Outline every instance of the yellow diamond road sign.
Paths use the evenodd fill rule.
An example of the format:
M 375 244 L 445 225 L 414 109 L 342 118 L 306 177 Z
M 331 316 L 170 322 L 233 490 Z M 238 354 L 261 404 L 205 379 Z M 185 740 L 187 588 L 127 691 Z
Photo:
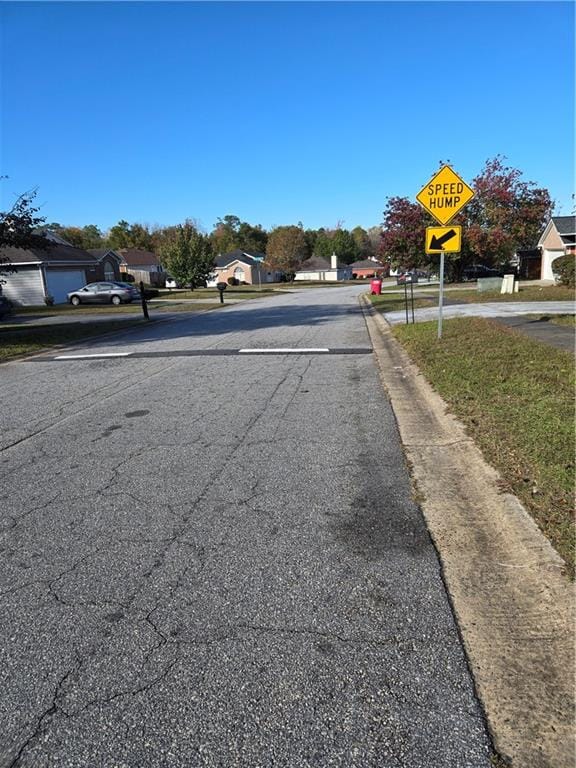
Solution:
M 427 227 L 426 231 L 425 252 L 429 254 L 440 253 L 459 253 L 461 250 L 461 239 L 462 227 L 458 226 L 448 227 Z
M 474 197 L 474 191 L 448 166 L 443 166 L 429 182 L 421 190 L 416 197 L 418 201 L 440 224 L 445 225 Z

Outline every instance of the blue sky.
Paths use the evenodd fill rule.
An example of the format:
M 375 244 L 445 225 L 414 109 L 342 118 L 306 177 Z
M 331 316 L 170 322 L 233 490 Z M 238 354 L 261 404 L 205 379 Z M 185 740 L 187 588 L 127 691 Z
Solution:
M 109 3 L 75 2 L 1 3 L 2 129 L 1 141 L 2 209 L 8 207 L 16 194 L 35 186 L 46 219 L 69 225 L 96 224 L 106 230 L 120 219 L 165 225 L 192 217 L 210 231 L 217 218 L 229 214 L 265 227 L 302 222 L 305 227 L 379 225 L 387 195 L 414 197 L 444 159 L 469 182 L 489 158 L 501 153 L 530 180 L 548 188 L 563 215 L 572 212 L 574 179 L 574 4 L 550 2 L 435 2 Z

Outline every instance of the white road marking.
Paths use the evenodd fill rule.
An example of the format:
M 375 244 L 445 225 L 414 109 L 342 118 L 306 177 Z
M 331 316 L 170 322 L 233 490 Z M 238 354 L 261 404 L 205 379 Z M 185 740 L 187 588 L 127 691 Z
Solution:
M 238 352 L 243 353 L 252 354 L 256 353 L 260 354 L 299 353 L 330 353 L 330 348 L 246 348 L 244 349 L 239 349 Z
M 126 352 L 117 352 L 113 353 L 88 354 L 68 355 L 63 355 L 57 356 L 52 359 L 56 360 L 66 360 L 94 358 L 104 358 L 125 357 L 130 355 L 132 353 Z

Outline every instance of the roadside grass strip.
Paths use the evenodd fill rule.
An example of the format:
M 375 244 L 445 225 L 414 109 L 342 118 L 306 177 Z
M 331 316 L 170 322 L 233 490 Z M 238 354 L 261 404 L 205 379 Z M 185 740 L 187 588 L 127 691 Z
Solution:
M 576 315 L 552 315 L 550 316 L 543 316 L 541 319 L 552 323 L 553 324 L 561 326 L 576 327 Z
M 405 298 L 404 291 L 402 288 L 402 293 L 394 294 L 370 295 L 368 297 L 377 311 L 384 313 L 392 311 L 399 311 L 404 309 L 406 303 Z M 414 297 L 414 309 L 426 308 L 435 306 L 438 300 L 437 296 L 432 296 L 427 298 L 419 297 L 415 292 Z M 409 290 L 408 292 L 408 305 L 409 313 L 411 313 L 412 303 Z
M 481 292 L 464 288 L 456 290 L 451 290 L 447 298 L 458 299 L 459 302 L 473 303 L 494 302 L 517 302 L 540 301 L 575 301 L 575 295 L 574 289 L 564 286 L 546 286 L 542 287 L 534 286 L 528 286 L 524 287 L 520 286 L 519 291 L 511 294 L 503 294 L 498 291 L 491 291 Z M 436 286 L 436 294 L 439 290 Z
M 502 478 L 503 491 L 511 491 L 519 498 L 574 574 L 574 490 L 575 468 L 574 403 L 574 363 L 572 354 L 527 338 L 488 319 L 474 318 L 458 318 L 445 321 L 442 340 L 437 340 L 437 322 L 393 326 L 393 332 L 431 384 L 449 405 L 451 410 L 463 423 L 482 451 L 487 461 L 498 470 Z
M 0 363 L 23 355 L 36 353 L 46 348 L 70 343 L 113 331 L 120 331 L 146 322 L 140 318 L 126 319 L 121 320 L 101 321 L 94 323 L 71 324 L 69 323 L 57 325 L 6 327 L 0 327 Z

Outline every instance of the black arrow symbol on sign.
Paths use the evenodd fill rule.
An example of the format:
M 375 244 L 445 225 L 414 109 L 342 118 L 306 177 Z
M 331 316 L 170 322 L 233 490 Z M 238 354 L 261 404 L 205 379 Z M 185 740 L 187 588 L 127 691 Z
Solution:
M 443 250 L 444 244 L 454 237 L 457 233 L 453 228 L 437 239 L 434 234 L 431 239 L 429 248 L 432 250 Z

